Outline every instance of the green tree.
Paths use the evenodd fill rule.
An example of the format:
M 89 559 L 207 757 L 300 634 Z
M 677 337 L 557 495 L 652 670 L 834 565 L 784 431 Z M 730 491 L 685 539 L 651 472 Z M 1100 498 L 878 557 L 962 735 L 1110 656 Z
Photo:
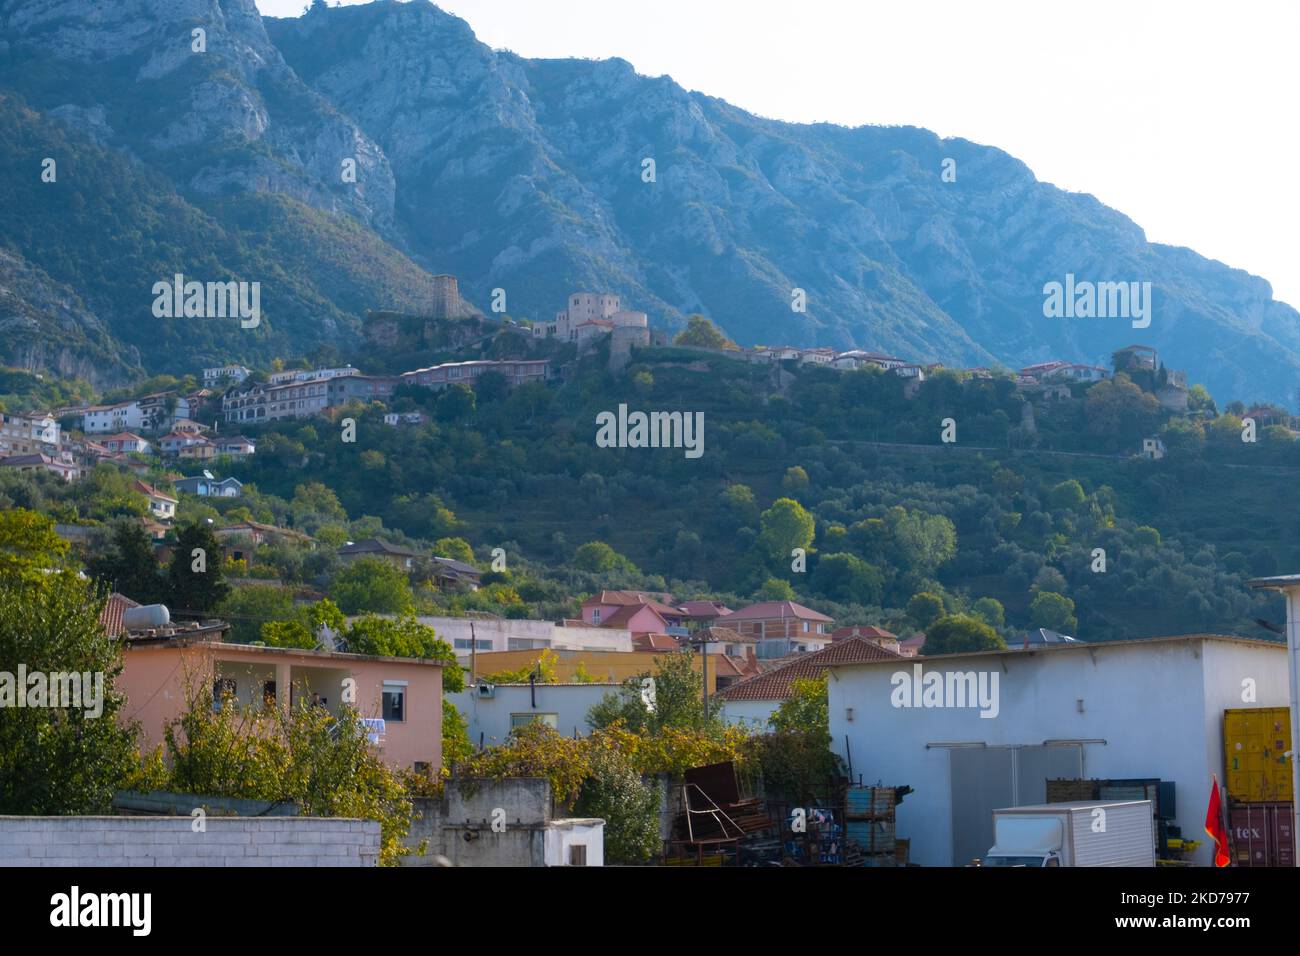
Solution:
M 674 338 L 674 345 L 704 348 L 733 350 L 738 348 L 716 325 L 704 316 L 696 314 L 689 317 L 686 328 Z
M 783 491 L 790 495 L 798 494 L 806 491 L 810 484 L 808 474 L 801 466 L 794 466 L 787 469 L 783 477 L 782 484 Z
M 1081 485 L 1077 480 L 1069 479 L 1054 486 L 1048 494 L 1048 506 L 1055 511 L 1074 511 L 1081 507 L 1087 498 Z
M 406 614 L 414 609 L 414 597 L 405 572 L 388 561 L 375 558 L 361 558 L 351 563 L 336 575 L 329 589 L 330 599 L 348 616 L 367 612 L 383 614 Z
M 91 555 L 87 562 L 88 573 L 106 586 L 142 604 L 153 604 L 162 596 L 163 584 L 153 542 L 138 520 L 123 518 L 113 521 L 110 542 L 98 552 Z
M 292 592 L 282 587 L 258 584 L 234 587 L 216 608 L 216 614 L 231 624 L 230 638 L 232 642 L 248 644 L 263 639 L 262 628 L 267 623 L 293 620 L 298 615 Z
M 879 604 L 883 590 L 883 579 L 876 569 L 858 557 L 847 553 L 823 555 L 818 561 L 812 576 L 812 583 L 819 593 L 831 600 L 846 603 Z
M 779 732 L 799 731 L 816 733 L 825 737 L 826 747 L 830 746 L 829 724 L 828 681 L 824 673 L 820 678 L 797 678 L 792 683 L 790 696 L 779 705 L 770 722 L 773 728 Z
M 69 544 L 55 532 L 53 521 L 39 513 L 21 508 L 0 512 L 0 579 L 37 580 L 47 571 L 64 567 Z
M 1077 628 L 1078 622 L 1074 614 L 1074 602 L 1065 596 L 1049 591 L 1040 591 L 1031 603 L 1029 609 L 1030 618 L 1035 626 L 1068 634 L 1072 634 Z
M 790 563 L 793 550 L 801 547 L 806 551 L 811 547 L 815 530 L 814 518 L 802 505 L 790 498 L 780 498 L 761 514 L 759 540 L 770 561 L 776 565 Z
M 572 561 L 573 566 L 581 570 L 602 573 L 621 571 L 637 573 L 637 568 L 629 559 L 617 553 L 607 543 L 596 541 L 585 544 L 578 548 Z
M 267 646 L 284 648 L 317 649 L 319 644 L 315 636 L 302 621 L 269 621 L 262 624 L 260 630 L 260 638 Z
M 434 628 L 421 623 L 411 616 L 396 618 L 365 615 L 352 622 L 343 635 L 343 642 L 348 652 L 376 656 L 435 660 L 443 663 L 443 690 L 448 693 L 457 693 L 464 689 L 464 674 L 451 646 L 439 638 Z
M 906 607 L 906 611 L 909 622 L 920 631 L 928 631 L 931 625 L 945 613 L 945 607 L 942 598 L 930 592 L 921 592 L 912 596 Z
M 165 729 L 168 774 L 164 788 L 176 792 L 298 804 L 303 816 L 348 817 L 377 820 L 381 828 L 380 865 L 393 865 L 408 852 L 401 840 L 409 831 L 413 811 L 407 790 L 392 768 L 368 743 L 367 731 L 354 708 L 343 705 L 336 716 L 324 707 L 312 707 L 304 687 L 298 694 L 298 703 L 291 708 L 239 705 L 229 699 L 220 708 L 213 708 L 210 681 L 193 680 L 187 691 L 187 710 Z
M 469 564 L 474 564 L 474 555 L 471 546 L 463 537 L 443 537 L 434 542 L 433 551 L 435 556 L 451 558 Z
M 174 610 L 190 613 L 210 613 L 230 591 L 230 587 L 224 580 L 222 547 L 207 524 L 191 524 L 180 530 L 168 573 L 169 606 Z
M 633 733 L 654 734 L 666 728 L 697 729 L 720 725 L 720 707 L 718 702 L 711 702 L 709 718 L 705 719 L 703 697 L 703 675 L 696 667 L 696 655 L 692 650 L 667 654 L 654 659 L 657 671 L 644 673 L 625 682 L 618 693 L 608 693 L 589 711 L 587 719 L 593 729 L 607 728 L 620 721 Z M 653 687 L 653 706 L 646 704 L 647 687 Z
M 646 783 L 626 755 L 614 746 L 590 746 L 586 775 L 573 809 L 574 816 L 606 820 L 604 850 L 607 861 L 616 864 L 633 864 L 644 863 L 657 853 L 661 846 L 659 830 L 659 798 L 656 789 Z
M 755 595 L 755 601 L 794 601 L 797 596 L 791 585 L 786 581 L 773 577 L 768 577 Z
M 1005 611 L 1003 605 L 995 599 L 990 597 L 984 597 L 973 603 L 971 610 L 974 616 L 995 629 L 1005 626 Z
M 14 559 L 10 546 L 20 546 L 20 560 L 34 567 L 51 567 L 62 558 L 62 550 L 41 535 L 39 526 L 29 521 L 15 521 L 0 514 L 0 551 L 7 559 L 0 562 L 0 669 L 10 680 L 0 680 L 0 814 L 27 815 L 108 814 L 111 799 L 137 765 L 134 732 L 119 719 L 126 700 L 113 687 L 121 669 L 120 647 L 98 622 L 106 594 L 68 570 L 31 577 Z M 80 699 L 56 697 L 34 702 L 30 674 L 95 675 L 85 683 L 78 677 Z M 22 665 L 29 675 L 28 685 L 15 687 L 12 677 Z M 16 694 L 24 694 L 27 706 L 16 707 Z M 46 686 L 51 693 L 56 685 L 51 675 Z M 12 536 L 15 525 L 24 533 L 16 539 Z
M 1005 649 L 1006 645 L 1002 638 L 988 625 L 982 621 L 966 615 L 947 615 L 935 621 L 927 630 L 923 653 L 927 656 L 943 654 Z

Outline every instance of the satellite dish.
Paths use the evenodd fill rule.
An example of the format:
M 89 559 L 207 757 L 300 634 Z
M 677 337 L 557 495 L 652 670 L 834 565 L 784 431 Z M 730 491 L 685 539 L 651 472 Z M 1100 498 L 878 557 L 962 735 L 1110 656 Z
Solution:
M 204 469 L 203 473 L 204 477 L 210 480 L 214 479 L 214 477 L 209 470 Z

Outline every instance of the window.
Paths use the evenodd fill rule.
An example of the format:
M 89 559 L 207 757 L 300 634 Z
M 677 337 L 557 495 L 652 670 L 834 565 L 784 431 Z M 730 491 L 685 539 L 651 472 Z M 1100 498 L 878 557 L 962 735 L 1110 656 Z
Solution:
M 601 610 L 597 608 L 593 610 L 593 623 L 599 624 L 601 619 Z
M 810 629 L 809 622 L 805 621 L 803 623 L 803 632 L 807 633 Z
M 236 679 L 231 677 L 219 677 L 214 681 L 213 690 L 213 711 L 220 711 L 224 700 L 228 698 L 233 702 L 238 702 L 238 688 Z
M 587 866 L 587 848 L 585 844 L 575 844 L 569 846 L 569 853 L 568 866 Z
M 526 712 L 524 713 L 514 713 L 510 714 L 511 729 L 522 727 L 535 722 L 543 724 L 553 729 L 558 729 L 558 713 L 542 713 Z
M 405 722 L 405 712 L 406 682 L 385 681 L 382 690 L 382 717 L 387 722 Z
M 552 642 L 548 639 L 536 639 L 510 638 L 508 641 L 508 650 L 526 650 L 545 649 L 550 648 Z
M 453 647 L 457 650 L 466 650 L 475 649 L 479 651 L 492 651 L 492 641 L 489 639 L 482 639 L 472 640 L 468 638 L 460 638 L 454 640 Z M 472 646 L 476 644 L 476 649 Z

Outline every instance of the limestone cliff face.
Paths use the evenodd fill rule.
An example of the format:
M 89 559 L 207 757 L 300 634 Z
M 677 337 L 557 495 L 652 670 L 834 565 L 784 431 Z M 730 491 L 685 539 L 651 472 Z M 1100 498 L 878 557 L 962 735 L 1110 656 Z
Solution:
M 249 245 L 259 271 L 312 282 L 286 298 L 275 318 L 286 339 L 246 345 L 248 358 L 312 334 L 336 344 L 356 343 L 365 309 L 420 312 L 430 272 L 457 274 L 466 299 L 487 303 L 500 287 L 512 316 L 549 320 L 573 290 L 615 291 L 659 326 L 675 326 L 695 311 L 709 315 L 738 342 L 878 348 L 917 361 L 1017 366 L 1054 358 L 1105 364 L 1114 349 L 1141 341 L 1223 398 L 1290 399 L 1300 368 L 1300 316 L 1261 279 L 1183 249 L 1149 243 L 1140 226 L 1094 199 L 1040 183 L 1025 165 L 1000 150 L 915 129 L 791 124 L 763 119 L 617 60 L 529 60 L 482 45 L 465 22 L 422 0 L 312 9 L 294 19 L 261 19 L 250 0 L 0 0 L 0 105 L 7 90 L 85 139 L 166 177 L 170 186 Z M 1151 282 L 1154 298 L 1151 325 L 1137 330 L 1128 319 L 1050 319 L 1043 315 L 1043 286 L 1069 274 L 1093 282 Z M 329 237 L 318 237 L 306 216 L 277 231 L 265 197 L 287 197 L 333 219 Z M 71 271 L 56 275 L 88 301 L 96 297 Z M 97 308 L 115 334 L 129 316 Z M 154 355 L 147 341 L 136 341 L 146 366 L 171 356 Z M 206 53 L 192 51 L 195 28 L 205 30 Z M 941 178 L 946 159 L 956 162 L 956 181 Z M 806 294 L 806 311 L 791 310 L 796 289 Z M 355 183 L 342 176 L 347 159 L 356 160 Z
M 99 140 L 133 151 L 167 169 L 187 188 L 212 196 L 240 192 L 279 192 L 321 209 L 348 213 L 383 231 L 392 225 L 396 185 L 384 154 L 359 128 L 301 82 L 270 41 L 252 0 L 1 0 L 0 25 L 12 58 L 60 73 L 65 82 L 43 106 L 94 132 Z M 354 159 L 358 171 L 354 182 L 345 181 L 343 162 Z

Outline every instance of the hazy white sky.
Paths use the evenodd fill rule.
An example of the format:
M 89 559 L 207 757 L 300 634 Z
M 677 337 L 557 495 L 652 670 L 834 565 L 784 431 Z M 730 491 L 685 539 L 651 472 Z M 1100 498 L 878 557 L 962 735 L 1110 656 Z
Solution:
M 1181 245 L 1269 279 L 1277 297 L 1300 308 L 1300 176 L 1289 164 L 1300 159 L 1300 55 L 1300 4 L 1292 0 L 924 0 L 441 0 L 438 6 L 467 20 L 482 42 L 530 57 L 623 57 L 646 75 L 668 74 L 685 88 L 703 91 L 761 115 L 790 121 L 914 125 L 1001 148 L 1027 163 L 1039 178 L 1070 190 L 1091 193 L 1143 226 L 1152 241 Z M 307 0 L 255 0 L 264 15 L 289 16 L 302 12 Z

